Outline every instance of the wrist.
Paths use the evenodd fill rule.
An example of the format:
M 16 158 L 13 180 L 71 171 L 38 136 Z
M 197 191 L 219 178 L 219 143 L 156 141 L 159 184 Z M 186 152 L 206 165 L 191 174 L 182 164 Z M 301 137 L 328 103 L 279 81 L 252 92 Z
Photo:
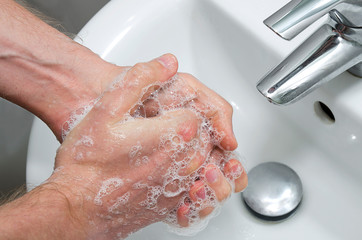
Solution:
M 108 215 L 104 211 L 103 206 L 95 204 L 95 199 L 100 187 L 99 171 L 91 167 L 85 171 L 83 166 L 75 164 L 70 164 L 72 165 L 58 167 L 43 187 L 51 191 L 55 191 L 62 196 L 61 205 L 63 206 L 65 217 L 69 223 L 73 226 L 73 239 L 113 239 L 108 232 L 109 230 L 102 219 Z
M 74 113 L 79 114 L 78 110 L 90 105 L 103 93 L 108 86 L 123 70 L 123 68 L 107 62 L 102 59 L 98 56 L 84 47 L 80 46 L 72 61 L 71 59 L 72 64 L 66 63 L 62 64 L 64 69 L 60 69 L 61 74 L 59 74 L 57 79 L 53 79 L 56 86 L 53 92 L 52 100 L 52 104 L 43 104 L 39 102 L 38 106 L 42 107 L 41 112 L 41 119 L 46 122 L 57 138 L 61 142 L 62 129 L 66 123 Z
M 73 209 L 80 206 L 80 202 L 75 201 L 67 191 L 53 183 L 46 183 L 34 189 L 20 198 L 5 205 L 0 208 L 0 239 L 85 239 L 87 236 L 83 228 L 83 221 L 78 213 L 74 212 Z M 16 232 L 14 230 L 16 225 Z
M 40 20 L 15 2 L 10 0 L 1 1 L 0 22 L 2 26 L 0 30 L 0 88 L 1 96 L 12 102 L 25 108 L 36 115 L 48 124 L 59 140 L 61 140 L 61 131 L 62 125 L 69 117 L 72 112 L 99 96 L 109 78 L 113 78 L 119 67 L 106 62 L 89 50 Z M 15 19 L 14 16 L 23 16 Z M 25 21 L 18 19 L 27 19 Z

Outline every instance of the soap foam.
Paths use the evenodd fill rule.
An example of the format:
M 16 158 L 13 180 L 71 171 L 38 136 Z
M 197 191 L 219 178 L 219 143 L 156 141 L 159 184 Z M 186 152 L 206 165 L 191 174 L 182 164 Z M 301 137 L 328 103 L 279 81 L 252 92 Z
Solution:
M 99 100 L 101 98 L 97 98 L 86 105 L 72 112 L 68 120 L 63 124 L 62 129 L 62 140 L 64 141 L 66 137 L 69 133 L 75 126 L 81 122 L 88 113 Z
M 151 102 L 153 106 L 157 106 L 157 111 L 150 112 L 152 116 L 156 116 L 182 108 L 186 108 L 194 112 L 196 116 L 200 119 L 201 124 L 197 134 L 200 137 L 193 139 L 189 142 L 183 141 L 174 129 L 169 129 L 168 133 L 161 136 L 158 150 L 168 155 L 171 161 L 172 161 L 163 179 L 163 184 L 159 186 L 150 186 L 146 183 L 137 183 L 132 186 L 137 189 L 147 188 L 147 197 L 140 205 L 159 214 L 167 216 L 164 222 L 168 224 L 171 231 L 180 235 L 194 235 L 206 227 L 209 220 L 217 215 L 222 204 L 218 202 L 213 190 L 206 185 L 206 199 L 202 201 L 189 202 L 190 211 L 188 215 L 190 227 L 186 228 L 179 228 L 177 221 L 177 209 L 188 197 L 188 192 L 196 179 L 205 179 L 203 174 L 205 166 L 211 163 L 216 165 L 223 169 L 224 165 L 230 158 L 239 158 L 230 152 L 220 154 L 219 156 L 211 158 L 210 153 L 205 151 L 208 144 L 219 145 L 226 134 L 213 128 L 206 116 L 208 111 L 215 111 L 215 108 L 209 104 L 200 110 L 194 100 L 197 96 L 197 91 L 190 91 L 190 94 L 185 93 L 180 86 L 188 86 L 183 79 L 177 76 L 172 79 L 170 83 L 157 90 L 145 101 L 140 101 L 134 106 L 135 111 L 129 113 L 127 120 L 143 117 L 147 116 L 146 108 L 143 104 Z M 166 209 L 159 209 L 157 205 L 158 198 L 162 196 L 169 198 L 177 196 L 181 194 L 185 194 L 178 206 L 174 209 L 166 211 Z M 184 176 L 180 174 L 181 170 L 185 169 L 196 155 L 197 153 L 206 158 L 205 162 L 191 174 Z M 130 150 L 129 158 L 141 159 L 139 154 L 143 147 L 138 144 Z M 199 218 L 199 212 L 208 207 L 216 209 L 209 216 L 203 219 Z M 232 186 L 235 179 L 241 175 L 241 172 L 229 175 L 227 178 Z M 166 94 L 169 99 L 164 99 Z M 150 175 L 147 179 L 153 179 Z M 175 84 L 176 80 L 179 83 Z
M 160 185 L 152 185 L 153 176 L 146 176 L 145 180 L 133 184 L 132 188 L 136 190 L 143 189 L 146 193 L 146 198 L 139 202 L 140 206 L 152 211 L 161 216 L 166 217 L 164 222 L 168 224 L 170 231 L 180 235 L 194 235 L 206 227 L 209 220 L 217 215 L 222 204 L 218 202 L 212 189 L 205 185 L 206 199 L 192 202 L 188 193 L 195 181 L 204 179 L 205 166 L 209 164 L 215 164 L 222 170 L 226 162 L 233 158 L 240 158 L 231 152 L 224 152 L 213 158 L 206 148 L 209 144 L 218 146 L 226 134 L 216 130 L 210 123 L 210 119 L 206 118 L 208 111 L 215 111 L 216 107 L 209 104 L 200 109 L 197 100 L 198 92 L 190 88 L 187 82 L 176 74 L 172 79 L 165 84 L 158 83 L 145 87 L 142 92 L 147 93 L 150 88 L 160 87 L 145 99 L 141 96 L 128 113 L 125 114 L 120 124 L 130 121 L 134 121 L 138 118 L 153 117 L 165 114 L 185 108 L 193 112 L 201 122 L 197 134 L 198 138 L 194 138 L 189 143 L 183 140 L 174 129 L 170 129 L 167 133 L 161 136 L 158 147 L 153 149 L 153 152 L 161 152 L 169 157 L 170 163 Z M 102 198 L 109 195 L 124 185 L 123 179 L 118 178 L 111 178 L 103 182 L 94 200 L 94 204 L 99 206 L 103 204 Z M 150 162 L 150 156 L 144 155 L 144 147 L 138 141 L 129 151 L 128 156 L 131 167 L 137 167 Z M 97 99 L 90 104 L 73 113 L 63 130 L 63 140 L 73 127 L 77 125 L 98 101 Z M 123 225 L 124 219 L 119 217 L 127 208 L 132 193 L 128 192 L 112 201 L 112 205 L 108 207 L 109 214 L 118 215 L 118 219 L 122 219 Z M 185 202 L 189 204 L 190 210 L 188 215 L 190 228 L 180 228 L 177 222 L 177 209 Z M 187 175 L 180 174 L 198 154 L 206 159 L 203 164 L 191 174 Z M 169 198 L 182 195 L 177 206 L 171 210 L 157 205 L 160 197 Z M 109 91 L 113 91 L 126 85 L 124 80 L 127 70 L 111 84 Z M 201 219 L 199 215 L 200 211 L 210 206 L 215 209 L 208 217 Z M 87 146 L 93 146 L 93 139 L 84 135 L 78 143 Z M 240 171 L 226 176 L 232 186 L 235 179 L 242 175 L 242 167 Z M 127 139 L 125 134 L 116 132 L 121 140 Z M 153 109 L 147 110 L 147 104 L 152 104 Z M 135 85 L 140 84 L 134 81 Z
M 104 197 L 109 195 L 116 190 L 123 186 L 124 183 L 122 179 L 118 178 L 112 178 L 108 179 L 103 182 L 101 187 L 94 200 L 94 203 L 99 206 L 103 204 L 102 199 Z
M 110 207 L 108 209 L 109 212 L 115 214 L 119 214 L 123 212 L 120 209 L 120 208 L 125 206 L 128 202 L 129 201 L 130 193 L 128 192 L 126 193 L 120 197 L 117 198 L 115 203 Z
M 75 146 L 83 145 L 89 147 L 93 146 L 94 142 L 92 138 L 89 136 L 85 136 L 83 135 L 80 140 L 78 140 L 75 144 Z

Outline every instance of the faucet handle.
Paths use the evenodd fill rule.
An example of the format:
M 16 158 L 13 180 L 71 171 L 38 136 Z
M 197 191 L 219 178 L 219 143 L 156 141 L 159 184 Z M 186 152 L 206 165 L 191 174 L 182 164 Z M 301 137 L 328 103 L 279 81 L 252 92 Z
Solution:
M 362 5 L 362 0 L 293 0 L 287 4 L 264 21 L 265 24 L 276 33 L 283 38 L 287 40 L 291 40 L 293 38 L 301 32 L 311 24 L 326 14 L 340 4 L 343 3 L 348 7 L 352 5 Z

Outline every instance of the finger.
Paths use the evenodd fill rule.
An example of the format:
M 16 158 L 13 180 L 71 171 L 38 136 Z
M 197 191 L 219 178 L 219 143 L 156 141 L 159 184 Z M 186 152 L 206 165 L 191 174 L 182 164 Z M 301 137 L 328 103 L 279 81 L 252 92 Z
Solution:
M 145 104 L 144 114 L 148 117 L 152 117 L 159 113 L 159 110 L 170 108 L 184 107 L 188 103 L 192 102 L 192 106 L 198 111 L 211 120 L 213 128 L 216 130 L 214 135 L 219 138 L 221 148 L 231 151 L 237 149 L 237 143 L 232 128 L 232 118 L 233 110 L 230 104 L 226 100 L 204 85 L 191 75 L 183 73 L 178 73 L 175 77 L 171 85 L 168 85 L 163 89 L 158 92 L 157 97 L 152 99 Z
M 156 95 L 152 96 L 152 98 L 145 102 L 145 112 L 147 117 L 151 117 L 155 113 L 155 109 L 158 109 L 158 111 L 174 109 L 184 107 L 187 103 L 191 101 L 197 97 L 197 95 L 195 91 L 187 82 L 175 75 L 172 81 L 158 91 Z
M 139 162 L 139 159 L 146 155 L 149 156 L 158 153 L 165 156 L 171 156 L 178 146 L 181 140 L 187 143 L 191 141 L 196 137 L 200 123 L 199 119 L 192 110 L 184 109 L 171 111 L 154 118 L 139 118 L 132 121 L 128 121 L 108 126 L 108 134 L 113 137 L 111 139 L 111 144 L 117 144 L 124 153 L 129 153 L 126 157 L 132 162 Z M 153 161 L 154 164 L 158 164 L 160 160 L 158 161 Z M 169 157 L 167 159 L 169 162 Z
M 179 170 L 179 175 L 181 176 L 185 176 L 190 174 L 196 171 L 202 166 L 209 155 L 213 148 L 213 144 L 210 142 L 205 144 L 207 145 L 201 147 L 202 150 L 195 151 L 191 158 L 192 159 L 188 161 L 187 165 Z M 185 159 L 190 158 L 187 156 L 181 156 L 181 158 Z M 189 155 L 190 155 L 190 153 L 186 154 Z
M 151 86 L 147 89 L 147 90 L 143 95 L 143 96 L 137 105 L 133 107 L 130 111 L 130 115 L 134 117 L 153 117 L 157 116 L 159 112 L 158 110 L 159 108 L 157 104 L 156 106 L 157 102 L 153 104 L 153 99 L 150 99 L 150 96 L 154 95 L 160 87 L 161 86 L 155 85 Z M 157 106 L 157 109 L 152 109 L 152 110 L 156 110 L 158 112 L 151 114 L 153 113 L 148 113 L 151 109 L 145 107 L 146 103 L 147 105 L 151 105 L 154 108 Z
M 234 181 L 234 191 L 235 193 L 243 191 L 247 186 L 248 184 L 248 179 L 247 174 L 243 167 L 239 161 L 235 159 L 231 159 L 225 164 L 224 169 L 224 174 L 230 181 Z
M 177 211 L 177 218 L 178 224 L 182 227 L 188 227 L 189 223 L 189 221 L 188 214 L 190 213 L 190 209 L 188 205 L 184 204 L 180 206 Z
M 211 198 L 210 193 L 207 192 L 207 188 L 206 183 L 202 180 L 197 180 L 199 181 L 195 181 L 194 185 L 190 188 L 189 193 L 190 199 L 194 204 L 199 205 L 198 208 L 200 209 L 198 213 L 199 217 L 203 218 L 209 215 L 214 209 L 215 208 L 209 205 L 213 203 L 206 201 Z
M 248 181 L 247 174 L 240 161 L 234 158 L 235 156 L 218 148 L 215 148 L 210 155 L 210 163 L 212 163 L 218 166 L 224 166 L 222 169 L 225 177 L 229 180 L 230 183 L 232 183 L 234 190 L 234 192 L 239 192 L 243 190 L 247 187 Z
M 141 116 L 146 117 L 148 118 L 158 116 L 156 115 L 160 114 L 162 108 L 159 99 L 155 100 L 156 99 L 147 99 L 142 106 L 143 110 L 143 113 L 140 114 Z
M 215 208 L 210 206 L 206 206 L 208 207 L 204 207 L 201 211 L 200 209 L 199 216 L 201 219 L 206 217 L 211 214 L 214 210 Z
M 217 166 L 213 164 L 209 164 L 205 169 L 205 183 L 211 188 L 212 188 L 218 201 L 221 202 L 228 198 L 231 193 L 231 187 L 229 183 L 220 170 Z
M 189 191 L 189 195 L 192 202 L 194 202 L 201 201 L 206 199 L 206 193 L 205 182 L 202 180 L 197 180 L 191 187 Z
M 199 202 L 206 206 L 201 206 L 201 210 L 199 212 L 199 217 L 203 218 L 210 214 L 214 209 L 214 207 L 209 205 L 208 201 L 204 201 L 212 197 L 207 193 L 207 189 L 206 185 L 212 189 L 216 198 L 219 203 L 223 201 L 230 196 L 232 190 L 230 185 L 227 180 L 223 175 L 223 174 L 217 166 L 211 164 L 205 167 L 205 176 L 204 180 L 200 180 L 196 181 L 194 185 L 190 189 L 189 193 L 190 199 L 194 202 Z
M 198 110 L 206 116 L 211 122 L 216 134 L 219 138 L 220 143 L 220 147 L 225 150 L 232 151 L 237 148 L 237 142 L 233 132 L 232 125 L 232 121 L 233 109 L 231 105 L 223 98 L 210 89 L 204 86 L 194 78 L 188 81 L 193 85 L 194 88 L 199 88 L 197 91 L 197 98 L 192 102 Z
M 123 74 L 113 83 L 109 89 L 94 107 L 90 113 L 93 114 L 102 114 L 104 121 L 108 121 L 112 120 L 116 122 L 121 120 L 124 114 L 128 112 L 140 101 L 145 98 L 160 85 L 164 84 L 168 80 L 177 72 L 177 60 L 172 54 L 166 54 L 147 63 L 138 63 Z

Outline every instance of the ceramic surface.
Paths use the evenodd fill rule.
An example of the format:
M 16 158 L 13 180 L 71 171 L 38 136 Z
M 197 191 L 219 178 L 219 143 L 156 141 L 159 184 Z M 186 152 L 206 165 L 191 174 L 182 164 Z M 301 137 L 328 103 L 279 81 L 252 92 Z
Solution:
M 361 145 L 362 133 L 362 81 L 346 72 L 297 103 L 286 107 L 279 107 L 268 103 L 255 87 L 258 80 L 269 70 L 278 63 L 318 27 L 323 23 L 323 18 L 291 42 L 284 41 L 262 24 L 263 20 L 288 2 L 284 0 L 237 1 L 233 0 L 115 0 L 109 2 L 81 31 L 77 40 L 97 53 L 103 58 L 119 65 L 130 65 L 140 61 L 146 61 L 169 51 L 178 57 L 181 71 L 192 73 L 205 84 L 216 91 L 232 104 L 234 111 L 234 129 L 239 145 L 238 151 L 245 157 L 244 164 L 248 169 L 262 162 L 275 161 L 287 164 L 297 172 L 303 182 L 304 196 L 301 206 L 295 214 L 285 221 L 273 223 L 258 220 L 247 211 L 241 200 L 241 194 L 234 194 L 224 206 L 219 216 L 211 220 L 207 228 L 196 236 L 187 238 L 168 233 L 165 224 L 155 224 L 133 235 L 129 239 L 208 239 L 254 239 L 258 240 L 303 239 L 358 239 L 362 234 L 361 222 L 362 210 L 362 149 Z M 56 149 L 58 144 L 50 131 L 38 118 L 34 123 L 30 140 L 27 169 L 27 183 L 34 186 L 39 184 L 51 174 Z M 322 121 L 323 114 L 315 109 L 315 104 L 318 100 L 329 106 L 335 117 L 335 123 Z

